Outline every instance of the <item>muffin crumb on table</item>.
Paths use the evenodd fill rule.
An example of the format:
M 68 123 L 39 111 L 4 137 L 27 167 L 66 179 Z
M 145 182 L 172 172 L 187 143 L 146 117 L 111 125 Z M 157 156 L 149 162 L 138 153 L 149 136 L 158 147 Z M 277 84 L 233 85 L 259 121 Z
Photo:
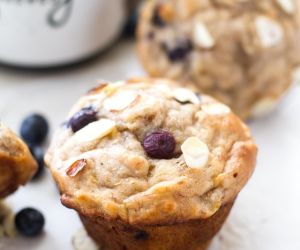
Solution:
M 1 239 L 1 238 L 6 237 L 12 238 L 13 237 L 16 235 L 16 230 L 14 220 L 15 217 L 13 212 L 11 208 L 2 200 L 0 198 L 0 241 Z

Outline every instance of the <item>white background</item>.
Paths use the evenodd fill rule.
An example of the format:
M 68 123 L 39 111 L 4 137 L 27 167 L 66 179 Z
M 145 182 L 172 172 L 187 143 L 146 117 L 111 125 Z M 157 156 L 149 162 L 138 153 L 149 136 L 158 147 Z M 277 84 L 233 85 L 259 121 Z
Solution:
M 230 216 L 221 232 L 212 245 L 211 250 L 300 250 L 300 244 L 300 85 L 295 85 L 277 109 L 266 117 L 250 122 L 249 124 L 259 147 L 259 154 L 257 168 L 251 180 L 247 186 L 241 193 Z M 37 73 L 4 69 L 0 68 L 0 119 L 17 132 L 23 117 L 35 111 L 43 113 L 50 121 L 52 130 L 62 122 L 71 106 L 86 90 L 95 85 L 97 79 L 119 80 L 132 76 L 144 75 L 135 56 L 133 42 L 122 42 L 106 53 L 92 62 L 73 68 L 43 73 Z M 15 239 L 0 242 L 0 249 L 11 250 L 27 249 L 34 250 L 72 250 L 71 237 L 81 226 L 75 212 L 64 207 L 60 204 L 58 192 L 48 172 L 41 180 L 35 183 L 31 183 L 10 197 L 8 201 L 15 211 L 27 206 L 32 206 L 41 210 L 46 218 L 45 232 L 41 237 L 32 239 L 25 239 L 19 236 Z

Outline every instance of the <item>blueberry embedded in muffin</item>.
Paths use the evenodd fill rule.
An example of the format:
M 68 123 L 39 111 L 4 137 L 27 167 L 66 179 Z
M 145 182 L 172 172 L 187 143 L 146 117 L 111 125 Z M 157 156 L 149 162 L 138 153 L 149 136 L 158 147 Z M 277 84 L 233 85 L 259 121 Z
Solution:
M 176 143 L 174 138 L 173 135 L 166 131 L 160 130 L 162 131 L 155 131 L 146 136 L 143 140 L 142 145 L 145 151 L 148 156 L 157 159 L 169 159 L 174 157 L 175 145 Z

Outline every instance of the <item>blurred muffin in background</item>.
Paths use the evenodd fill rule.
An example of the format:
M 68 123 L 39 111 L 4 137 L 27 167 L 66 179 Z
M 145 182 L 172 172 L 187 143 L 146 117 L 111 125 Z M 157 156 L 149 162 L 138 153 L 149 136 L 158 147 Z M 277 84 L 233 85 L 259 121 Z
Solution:
M 7 196 L 16 190 L 19 186 L 23 185 L 32 178 L 35 173 L 37 169 L 37 163 L 33 158 L 28 148 L 24 142 L 20 139 L 9 129 L 0 122 L 0 199 Z
M 198 89 L 215 97 L 233 108 L 236 113 L 243 118 L 253 117 L 262 115 L 272 110 L 277 102 L 293 81 L 293 73 L 300 61 L 300 35 L 299 1 L 293 0 L 270 0 L 266 1 L 256 0 L 231 1 L 225 0 L 153 0 L 145 2 L 141 13 L 137 35 L 139 56 L 145 68 L 151 76 L 166 77 L 179 80 L 186 84 L 191 84 Z

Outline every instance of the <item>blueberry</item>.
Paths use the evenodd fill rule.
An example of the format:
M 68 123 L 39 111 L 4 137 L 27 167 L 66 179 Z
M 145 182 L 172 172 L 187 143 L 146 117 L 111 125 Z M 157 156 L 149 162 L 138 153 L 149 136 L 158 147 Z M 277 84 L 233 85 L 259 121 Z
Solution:
M 170 61 L 175 62 L 179 61 L 184 60 L 191 51 L 192 51 L 193 47 L 192 43 L 188 40 L 183 41 L 179 42 L 175 48 L 171 49 L 165 48 L 167 55 Z
M 135 36 L 136 28 L 138 20 L 138 12 L 136 7 L 131 13 L 127 21 L 124 29 L 123 34 L 126 37 L 133 37 Z
M 165 26 L 166 24 L 166 23 L 161 17 L 159 13 L 159 10 L 160 6 L 157 6 L 154 11 L 151 21 L 154 26 L 161 28 Z
M 74 133 L 81 129 L 90 123 L 96 121 L 97 119 L 97 112 L 91 107 L 87 107 L 82 109 L 73 115 L 69 122 L 71 128 Z
M 157 159 L 169 159 L 173 157 L 176 143 L 174 138 L 173 135 L 166 131 L 160 130 L 161 131 L 157 131 L 153 132 L 145 137 L 143 141 L 142 145 L 148 156 Z
M 46 139 L 48 132 L 49 128 L 47 120 L 41 115 L 39 114 L 33 114 L 25 118 L 21 125 L 20 132 L 21 135 L 24 140 L 29 144 L 35 145 L 40 144 Z
M 44 170 L 44 153 L 43 149 L 39 146 L 29 146 L 31 152 L 33 156 L 36 160 L 38 164 L 38 169 L 34 176 L 33 175 L 33 179 L 37 179 L 38 178 L 43 174 Z
M 36 236 L 41 233 L 45 223 L 45 221 L 44 217 L 41 212 L 33 208 L 26 208 L 19 211 L 16 215 L 15 220 L 15 224 L 18 231 L 23 235 L 29 237 Z

